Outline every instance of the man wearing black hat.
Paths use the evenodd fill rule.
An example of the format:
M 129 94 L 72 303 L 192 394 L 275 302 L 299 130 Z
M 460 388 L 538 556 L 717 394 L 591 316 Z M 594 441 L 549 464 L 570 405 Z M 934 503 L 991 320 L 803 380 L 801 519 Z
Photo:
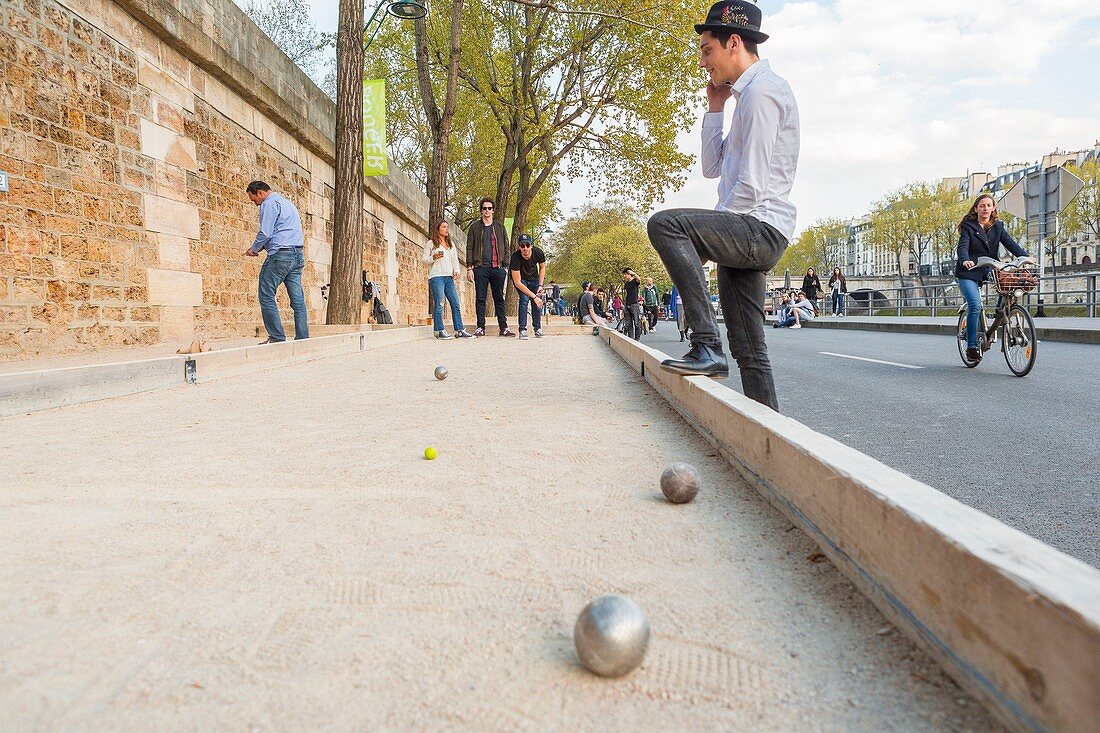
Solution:
M 737 360 L 745 395 L 774 409 L 779 409 L 763 332 L 765 274 L 780 259 L 795 231 L 795 209 L 789 198 L 799 152 L 799 120 L 796 102 L 787 82 L 772 71 L 767 61 L 759 59 L 757 46 L 769 37 L 760 31 L 761 11 L 747 0 L 728 0 L 712 5 L 705 22 L 694 27 L 699 36 L 700 66 L 708 72 L 708 111 L 702 122 L 702 164 L 705 177 L 720 179 L 716 209 L 670 209 L 653 214 L 648 223 L 649 237 L 681 295 L 692 345 L 684 358 L 664 360 L 661 367 L 677 373 L 727 378 L 728 366 L 709 298 L 702 262 L 713 261 L 718 265 L 718 287 L 731 353 Z M 731 95 L 738 100 L 729 134 L 723 135 L 723 109 Z

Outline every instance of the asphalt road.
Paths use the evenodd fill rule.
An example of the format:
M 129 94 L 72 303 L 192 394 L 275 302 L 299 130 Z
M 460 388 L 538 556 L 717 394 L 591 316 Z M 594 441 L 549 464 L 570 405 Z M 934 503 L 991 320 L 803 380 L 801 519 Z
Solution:
M 768 327 L 767 336 L 781 411 L 1095 567 L 1100 567 L 1100 434 L 1093 427 L 1100 410 L 1100 390 L 1096 390 L 1099 346 L 1041 342 L 1034 371 L 1024 379 L 1012 376 L 999 351 L 991 350 L 975 370 L 963 367 L 952 337 L 943 336 L 821 329 L 773 329 Z M 677 357 L 685 352 L 673 322 L 663 322 L 642 342 Z M 742 391 L 734 363 L 726 386 Z M 896 362 L 897 366 L 846 358 L 855 357 Z

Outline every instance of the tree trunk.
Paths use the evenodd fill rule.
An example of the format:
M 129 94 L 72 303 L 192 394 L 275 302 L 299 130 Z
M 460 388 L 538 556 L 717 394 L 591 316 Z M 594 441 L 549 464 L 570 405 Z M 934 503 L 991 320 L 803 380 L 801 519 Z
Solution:
M 363 82 L 364 60 L 363 36 L 364 14 L 363 0 L 340 0 L 337 45 L 337 87 L 335 151 L 334 227 L 327 324 L 359 324 L 361 320 L 361 282 L 363 239 Z
M 429 236 L 434 236 L 434 227 L 445 218 L 450 139 L 457 99 L 457 83 L 461 52 L 461 25 L 463 0 L 453 0 L 451 7 L 450 30 L 450 47 L 443 109 L 439 109 L 432 84 L 429 65 L 430 51 L 425 18 L 414 20 L 415 52 L 419 90 L 432 138 L 432 155 L 426 179 L 427 194 L 429 199 L 429 213 L 428 218 Z

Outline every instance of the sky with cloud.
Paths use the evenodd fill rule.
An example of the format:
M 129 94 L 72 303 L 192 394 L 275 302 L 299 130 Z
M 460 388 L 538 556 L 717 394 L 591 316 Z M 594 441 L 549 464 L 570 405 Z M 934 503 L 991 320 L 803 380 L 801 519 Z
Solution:
M 772 36 L 760 53 L 792 86 L 800 107 L 802 150 L 792 198 L 799 209 L 800 229 L 820 218 L 858 216 L 887 191 L 915 180 L 934 180 L 980 170 L 994 171 L 1001 163 L 1032 161 L 1057 148 L 1073 150 L 1090 147 L 1100 138 L 1100 3 L 1096 0 L 989 0 L 979 3 L 939 0 L 900 2 L 877 0 L 837 0 L 833 2 L 784 2 L 761 0 L 763 30 Z M 682 189 L 669 193 L 660 209 L 668 206 L 713 207 L 717 182 L 703 178 L 696 163 Z M 312 0 L 313 17 L 321 30 L 335 30 L 338 0 Z M 562 215 L 589 200 L 585 181 L 563 185 Z M 698 126 L 680 138 L 681 149 L 696 155 L 698 151 Z M 699 95 L 699 112 L 705 110 L 705 96 Z

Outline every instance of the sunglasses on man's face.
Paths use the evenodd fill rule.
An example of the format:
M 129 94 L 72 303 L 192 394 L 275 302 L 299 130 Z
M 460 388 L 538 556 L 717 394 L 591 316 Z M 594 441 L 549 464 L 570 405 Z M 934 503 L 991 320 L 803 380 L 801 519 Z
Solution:
M 482 212 L 483 211 L 489 211 L 493 210 L 494 207 L 490 206 L 485 206 L 481 207 Z
M 523 249 L 530 248 L 533 246 L 530 244 L 525 243 L 519 245 L 519 248 Z

